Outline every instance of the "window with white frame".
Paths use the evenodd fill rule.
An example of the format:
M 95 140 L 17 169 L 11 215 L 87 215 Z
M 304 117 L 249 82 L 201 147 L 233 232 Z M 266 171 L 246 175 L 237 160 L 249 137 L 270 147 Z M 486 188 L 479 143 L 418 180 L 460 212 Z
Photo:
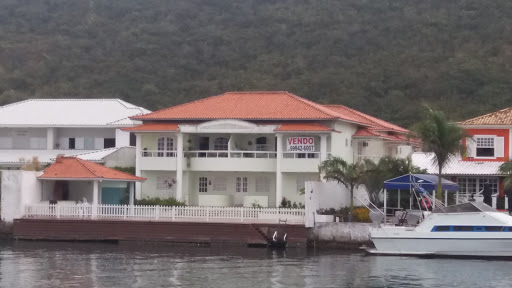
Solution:
M 229 140 L 227 138 L 223 137 L 219 137 L 215 139 L 213 144 L 215 152 L 216 151 L 221 151 L 228 150 L 228 144 Z
M 208 181 L 207 177 L 199 177 L 199 192 L 202 193 L 206 193 L 208 190 Z
M 157 150 L 160 151 L 174 151 L 173 138 L 169 137 L 159 137 L 157 141 Z M 165 157 L 172 157 L 174 152 L 166 152 L 165 155 Z M 158 155 L 158 157 L 163 157 L 164 155 L 164 153 L 163 152 L 159 152 Z
M 248 181 L 247 177 L 236 177 L 236 184 L 235 191 L 239 193 L 242 192 L 246 193 L 247 191 L 248 193 Z
M 477 193 L 483 190 L 484 185 L 487 181 L 490 186 L 492 194 L 497 194 L 499 190 L 498 177 L 469 178 L 471 177 L 457 177 L 457 183 L 459 187 L 459 193 Z
M 266 193 L 270 192 L 270 178 L 267 176 L 258 176 L 257 178 L 256 176 L 255 188 L 255 192 L 260 193 Z
M 495 157 L 495 138 L 493 137 L 476 137 L 476 157 Z
M 212 181 L 212 191 L 219 192 L 223 192 L 227 191 L 227 181 L 225 177 L 214 177 Z

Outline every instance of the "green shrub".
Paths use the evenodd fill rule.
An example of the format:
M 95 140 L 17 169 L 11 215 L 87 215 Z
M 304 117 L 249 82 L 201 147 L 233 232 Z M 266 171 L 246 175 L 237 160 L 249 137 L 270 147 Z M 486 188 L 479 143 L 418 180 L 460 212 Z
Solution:
M 139 200 L 136 200 L 136 205 L 149 205 L 170 206 L 186 206 L 186 202 L 180 201 L 173 197 L 165 198 L 156 197 L 152 198 L 147 197 Z

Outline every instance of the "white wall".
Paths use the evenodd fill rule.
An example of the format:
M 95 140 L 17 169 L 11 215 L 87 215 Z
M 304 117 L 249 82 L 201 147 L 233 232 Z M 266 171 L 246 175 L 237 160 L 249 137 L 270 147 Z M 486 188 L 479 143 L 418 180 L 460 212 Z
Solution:
M 130 132 L 126 132 L 121 130 L 122 129 L 116 129 L 115 132 L 116 143 L 116 147 L 125 147 L 130 146 Z
M 104 166 L 109 167 L 116 167 L 114 166 L 123 167 L 135 167 L 135 157 L 136 149 L 133 147 L 124 147 L 119 149 L 115 152 L 110 154 L 104 158 L 105 162 L 104 161 Z
M 336 121 L 333 128 L 341 133 L 335 132 L 331 132 L 331 155 L 340 157 L 349 163 L 353 161 L 352 135 L 357 131 L 357 126 L 353 124 L 341 121 Z
M 330 208 L 340 209 L 342 207 L 346 207 L 350 206 L 350 191 L 344 186 L 332 181 L 326 182 L 310 181 L 312 182 L 306 182 L 305 200 L 306 204 L 306 227 L 314 227 L 314 215 L 315 211 L 321 208 L 329 209 Z M 367 206 L 368 200 L 368 194 L 364 186 L 360 186 L 354 190 L 354 206 L 364 205 L 356 199 L 356 197 L 363 201 Z
M 2 141 L 2 146 L 9 146 L 6 142 L 10 142 L 10 147 L 0 147 L 3 149 L 46 149 L 46 137 L 47 132 L 46 128 L 0 128 L 0 137 L 4 138 L 5 136 L 6 139 Z M 38 148 L 31 148 L 30 144 L 31 142 L 30 138 L 37 138 L 41 139 L 42 147 Z
M 76 144 L 75 149 L 84 149 L 83 144 L 83 139 L 87 138 L 94 139 L 94 149 L 104 149 L 103 142 L 104 138 L 116 138 L 115 128 L 58 128 L 56 133 L 58 139 L 59 149 L 69 149 L 69 138 L 81 138 L 82 140 L 76 140 Z
M 282 173 L 283 177 L 282 183 L 283 191 L 282 195 L 293 203 L 293 202 L 300 203 L 304 204 L 304 195 L 301 195 L 299 189 L 300 187 L 304 187 L 306 181 L 318 181 L 320 177 L 318 173 Z
M 141 173 L 141 177 L 147 178 L 147 180 L 141 183 L 141 198 L 152 197 L 168 198 L 169 197 L 176 197 L 176 189 L 177 185 L 173 185 L 170 189 L 166 188 L 164 190 L 164 185 L 163 181 L 165 180 L 169 181 L 176 180 L 176 171 L 150 171 L 142 170 Z M 158 185 L 162 189 L 156 189 Z M 159 179 L 161 183 L 158 182 Z
M 23 210 L 25 205 L 31 203 L 37 203 L 41 201 L 41 183 L 36 178 L 42 174 L 42 172 L 16 170 L 2 170 L 1 202 L 1 217 L 3 221 L 10 222 L 14 219 L 19 218 L 23 215 Z

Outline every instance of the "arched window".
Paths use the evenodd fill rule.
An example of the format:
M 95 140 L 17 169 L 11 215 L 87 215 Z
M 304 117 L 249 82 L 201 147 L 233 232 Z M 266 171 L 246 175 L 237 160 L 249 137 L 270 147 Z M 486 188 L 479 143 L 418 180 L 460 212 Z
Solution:
M 174 142 L 173 138 L 169 137 L 159 137 L 157 143 L 157 150 L 160 151 L 174 151 Z M 174 157 L 174 152 L 166 152 L 165 155 L 165 157 Z M 164 153 L 163 152 L 159 152 L 158 155 L 158 157 L 163 157 L 164 155 Z

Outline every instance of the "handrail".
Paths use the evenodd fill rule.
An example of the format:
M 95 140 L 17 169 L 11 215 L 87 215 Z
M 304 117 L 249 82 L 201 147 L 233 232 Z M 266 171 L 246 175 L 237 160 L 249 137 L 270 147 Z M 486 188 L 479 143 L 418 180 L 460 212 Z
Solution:
M 361 200 L 356 196 L 354 196 L 354 198 L 363 204 L 368 210 L 373 211 L 370 207 L 369 207 Z M 368 203 L 369 203 L 382 214 L 384 215 L 386 214 L 382 211 L 375 205 L 369 200 L 368 199 Z
M 140 151 L 142 157 L 176 157 L 177 151 L 175 150 L 144 150 Z

